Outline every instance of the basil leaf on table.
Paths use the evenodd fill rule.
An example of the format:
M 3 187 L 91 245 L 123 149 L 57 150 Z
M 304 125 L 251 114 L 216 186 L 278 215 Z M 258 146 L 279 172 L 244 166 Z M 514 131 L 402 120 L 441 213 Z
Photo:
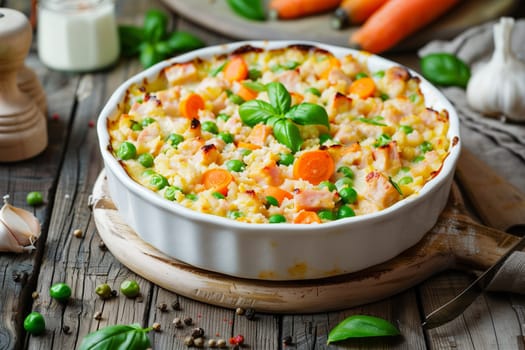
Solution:
M 290 94 L 282 83 L 278 82 L 271 82 L 266 85 L 268 97 L 271 105 L 276 109 L 278 114 L 283 114 L 287 112 L 290 108 L 291 104 L 291 98 Z
M 144 30 L 138 27 L 122 25 L 118 27 L 119 38 L 120 42 L 121 54 L 125 57 L 129 57 L 137 55 L 140 51 L 140 46 L 144 39 Z
M 166 41 L 172 52 L 177 51 L 188 51 L 192 50 L 197 49 L 204 46 L 204 42 L 199 38 L 187 32 L 181 31 L 177 31 L 172 33 Z
M 151 329 L 151 328 L 142 329 L 139 324 L 133 324 L 131 325 L 115 325 L 102 328 L 85 336 L 78 350 L 101 350 L 105 349 L 110 350 L 145 350 L 152 347 L 147 334 Z
M 345 319 L 330 331 L 327 343 L 329 344 L 333 342 L 339 341 L 351 338 L 372 337 L 383 336 L 395 336 L 400 334 L 399 330 L 389 322 L 381 318 L 364 315 L 354 315 Z
M 262 1 L 260 0 L 227 0 L 227 3 L 234 12 L 240 16 L 248 19 L 260 21 L 265 21 L 266 17 Z
M 165 55 L 156 50 L 154 45 L 150 43 L 143 43 L 140 50 L 139 60 L 144 68 L 147 68 L 164 59 Z
M 285 115 L 285 117 L 289 118 L 296 123 L 300 125 L 321 125 L 325 126 L 329 129 L 329 121 L 327 113 L 325 109 L 321 106 L 316 104 L 310 103 L 305 102 L 295 106 L 290 109 Z
M 470 69 L 468 65 L 453 54 L 445 53 L 433 53 L 423 57 L 420 62 L 421 70 L 424 77 L 434 84 L 445 86 L 456 86 L 464 88 L 466 87 L 470 76 Z
M 267 102 L 260 100 L 251 100 L 240 105 L 239 110 L 239 114 L 242 121 L 247 125 L 252 127 L 260 123 L 265 123 L 269 118 L 278 114 L 276 110 L 272 105 Z
M 144 29 L 145 39 L 150 42 L 154 42 L 162 40 L 165 36 L 167 32 L 168 16 L 163 12 L 159 10 L 153 9 L 147 11 L 145 15 L 144 22 Z
M 282 144 L 286 146 L 293 152 L 297 152 L 300 148 L 303 142 L 300 132 L 297 126 L 290 120 L 285 118 L 281 118 L 273 123 L 273 133 L 276 139 Z

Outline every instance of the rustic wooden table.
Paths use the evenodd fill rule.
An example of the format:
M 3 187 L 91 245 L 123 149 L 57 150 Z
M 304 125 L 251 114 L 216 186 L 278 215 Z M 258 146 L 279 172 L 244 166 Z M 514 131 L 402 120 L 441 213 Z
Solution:
M 196 327 L 202 327 L 210 337 L 227 339 L 241 333 L 246 339 L 246 348 L 257 349 L 337 349 L 516 349 L 522 347 L 525 328 L 525 297 L 502 293 L 484 293 L 456 320 L 438 328 L 426 331 L 421 328 L 422 317 L 454 296 L 472 280 L 472 275 L 456 271 L 449 271 L 430 278 L 420 285 L 378 302 L 335 312 L 312 314 L 277 315 L 257 313 L 253 320 L 237 315 L 235 311 L 197 302 L 162 289 L 129 271 L 107 251 L 102 249 L 88 201 L 94 183 L 102 167 L 94 125 L 98 114 L 108 97 L 120 83 L 142 69 L 136 60 L 122 60 L 110 70 L 89 74 L 69 74 L 50 70 L 42 65 L 33 48 L 26 64 L 35 70 L 46 90 L 49 108 L 48 117 L 49 145 L 44 153 L 30 160 L 9 164 L 0 164 L 0 194 L 9 194 L 13 205 L 29 209 L 24 199 L 29 191 L 42 191 L 46 203 L 34 209 L 34 214 L 43 222 L 43 233 L 33 254 L 0 254 L 0 349 L 76 349 L 86 334 L 108 325 L 138 323 L 147 326 L 159 321 L 163 331 L 149 333 L 154 349 L 186 349 L 183 340 L 191 328 L 175 329 L 171 321 L 176 317 L 192 317 Z M 375 315 L 389 320 L 399 327 L 402 336 L 389 339 L 352 340 L 326 346 L 327 334 L 339 321 L 352 314 Z M 106 282 L 117 288 L 124 279 L 137 279 L 144 298 L 132 300 L 120 296 L 104 302 L 94 292 L 96 285 Z M 120 0 L 117 7 L 120 22 L 139 23 L 146 8 L 162 6 L 156 2 Z M 23 331 L 23 318 L 32 310 L 40 311 L 46 319 L 46 333 L 39 336 L 30 336 Z M 232 40 L 195 26 L 173 14 L 173 23 L 178 28 L 190 31 L 200 36 L 210 45 Z M 72 286 L 73 296 L 66 306 L 50 299 L 48 289 L 56 282 L 65 282 Z M 0 7 L 12 7 L 29 14 L 30 1 L 0 0 Z M 415 54 L 393 56 L 412 67 L 417 61 Z M 77 238 L 71 233 L 78 228 L 85 233 L 82 239 Z M 162 313 L 156 306 L 165 302 L 169 309 Z M 176 311 L 168 306 L 178 301 L 182 310 Z M 282 339 L 291 336 L 292 344 L 284 346 Z M 480 150 L 471 150 L 481 157 L 488 157 Z M 93 317 L 99 310 L 102 314 L 100 321 Z M 503 176 L 510 169 L 497 169 Z M 38 298 L 31 297 L 34 292 L 40 293 Z

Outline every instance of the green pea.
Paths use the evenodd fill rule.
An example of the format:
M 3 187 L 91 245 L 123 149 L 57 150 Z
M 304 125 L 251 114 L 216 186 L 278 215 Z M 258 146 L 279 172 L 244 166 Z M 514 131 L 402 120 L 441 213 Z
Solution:
M 45 330 L 45 322 L 44 318 L 40 313 L 36 312 L 30 312 L 32 313 L 28 314 L 24 320 L 24 328 L 27 332 L 31 334 L 36 335 L 42 334 Z
M 169 185 L 168 180 L 163 176 L 159 174 L 153 174 L 150 179 L 150 185 L 152 185 L 156 190 L 160 190 Z
M 355 79 L 356 80 L 367 77 L 369 76 L 364 72 L 360 72 L 356 74 Z
M 269 223 L 282 223 L 286 222 L 286 218 L 283 215 L 279 214 L 274 214 L 269 217 Z
M 417 156 L 411 161 L 414 163 L 418 163 L 425 159 L 426 158 L 422 155 L 418 156 Z
M 350 187 L 353 185 L 353 181 L 351 178 L 347 177 L 344 177 L 339 179 L 335 182 L 335 186 L 337 190 L 341 190 L 341 189 L 346 187 Z
M 143 127 L 145 127 L 151 124 L 156 121 L 156 120 L 150 117 L 147 117 L 143 119 L 141 123 Z
M 181 192 L 182 190 L 181 188 L 174 186 L 169 186 L 165 189 L 164 194 L 164 198 L 165 198 L 171 201 L 174 201 L 176 197 L 177 192 Z
M 190 201 L 195 201 L 199 198 L 198 197 L 197 195 L 192 193 L 189 193 L 185 195 L 187 199 L 192 200 Z
M 320 135 L 319 136 L 319 140 L 320 144 L 323 144 L 328 141 L 332 139 L 331 135 L 329 134 L 322 134 Z
M 342 166 L 337 169 L 338 174 L 339 173 L 342 173 L 344 176 L 349 178 L 352 179 L 354 178 L 354 173 L 350 167 L 346 166 Z
M 119 147 L 117 151 L 117 157 L 123 160 L 127 160 L 136 158 L 136 153 L 137 151 L 135 146 L 132 142 L 124 141 Z
M 228 160 L 225 164 L 227 169 L 231 171 L 238 172 L 240 172 L 244 170 L 246 165 L 241 160 L 233 159 L 232 160 Z
M 176 146 L 182 142 L 184 141 L 184 137 L 182 135 L 174 133 L 171 133 L 168 137 L 167 141 L 170 145 L 175 147 Z
M 318 185 L 319 188 L 323 188 L 325 187 L 331 192 L 336 190 L 338 188 L 331 182 L 326 180 L 321 182 Z
M 218 192 L 214 192 L 213 191 L 212 196 L 218 199 L 224 199 L 226 198 L 222 193 Z
M 122 294 L 129 298 L 133 298 L 137 297 L 140 293 L 140 287 L 136 280 L 126 280 L 121 283 L 120 290 Z
M 226 90 L 226 93 L 228 97 L 230 100 L 231 101 L 236 104 L 239 105 L 245 102 L 245 100 L 240 96 L 236 94 L 235 94 L 229 90 Z
M 70 297 L 72 293 L 71 288 L 65 283 L 57 283 L 50 287 L 50 296 L 60 302 L 64 302 L 68 300 Z
M 251 69 L 249 69 L 248 74 L 249 79 L 253 81 L 255 81 L 261 77 L 262 76 L 262 72 L 260 70 L 253 68 Z
M 419 146 L 421 151 L 424 153 L 426 153 L 432 150 L 433 148 L 433 147 L 432 143 L 428 142 L 429 141 L 425 141 Z
M 354 210 L 350 207 L 346 205 L 344 205 L 340 207 L 337 212 L 337 217 L 338 219 L 351 217 L 355 216 L 355 214 Z
M 378 138 L 374 144 L 375 147 L 382 147 L 388 145 L 392 140 L 390 136 L 386 134 L 381 134 Z
M 139 163 L 143 166 L 147 168 L 152 167 L 154 163 L 154 159 L 152 155 L 149 153 L 144 153 L 140 155 L 139 156 L 137 159 Z
M 43 196 L 41 192 L 37 191 L 32 191 L 27 194 L 26 199 L 27 204 L 33 206 L 41 205 L 43 202 Z
M 336 216 L 331 210 L 325 209 L 321 210 L 320 209 L 317 213 L 319 217 L 322 221 L 331 221 L 336 219 Z
M 398 182 L 399 184 L 404 185 L 408 184 L 413 182 L 413 178 L 409 176 L 404 176 L 406 177 L 402 177 Z
M 408 134 L 412 133 L 414 129 L 411 126 L 407 125 L 401 125 L 400 128 L 401 131 L 408 135 Z
M 204 121 L 201 125 L 202 130 L 213 134 L 217 134 L 219 131 L 219 130 L 216 123 L 212 121 Z
M 234 142 L 234 136 L 232 134 L 225 132 L 220 132 L 218 135 L 218 137 L 226 143 L 229 144 Z
M 351 204 L 355 203 L 357 200 L 358 195 L 356 191 L 351 187 L 343 187 L 345 188 L 341 188 L 338 192 L 344 203 Z
M 143 130 L 143 128 L 141 124 L 135 121 L 132 121 L 131 128 L 134 131 L 139 131 Z
M 234 220 L 239 218 L 243 216 L 243 213 L 239 211 L 230 211 L 227 213 L 227 217 Z
M 217 119 L 224 121 L 227 121 L 230 117 L 230 116 L 224 113 L 220 113 L 217 117 Z
M 379 79 L 384 77 L 385 73 L 383 70 L 379 70 L 381 71 L 375 71 L 377 72 L 373 73 L 373 76 Z
M 278 201 L 275 197 L 271 196 L 266 196 L 266 203 L 271 206 L 279 206 L 279 202 Z
M 294 155 L 290 153 L 280 153 L 279 155 L 279 159 L 278 164 L 288 166 L 294 163 L 295 159 Z
M 240 149 L 239 152 L 241 155 L 242 156 L 246 156 L 252 153 L 252 150 L 248 149 Z
M 415 103 L 419 102 L 419 95 L 417 94 L 412 94 L 409 96 L 409 100 L 413 103 Z
M 385 93 L 381 93 L 380 96 L 381 100 L 384 101 L 388 100 L 390 97 L 389 95 Z
M 305 93 L 310 93 L 318 97 L 322 96 L 321 95 L 320 89 L 319 91 L 318 89 L 313 87 L 310 87 L 305 90 Z
M 149 177 L 154 174 L 156 174 L 154 170 L 152 169 L 147 169 L 141 174 L 145 177 Z
M 109 299 L 112 295 L 112 290 L 110 286 L 106 283 L 102 284 L 101 284 L 96 287 L 95 292 L 98 295 L 103 299 Z

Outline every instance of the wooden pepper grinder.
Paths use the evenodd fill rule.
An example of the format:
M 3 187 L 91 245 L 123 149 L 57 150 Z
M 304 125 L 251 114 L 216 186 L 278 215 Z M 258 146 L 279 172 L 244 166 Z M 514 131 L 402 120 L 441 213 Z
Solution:
M 32 100 L 30 96 L 23 93 L 19 90 L 17 79 L 19 72 L 24 66 L 24 61 L 31 45 L 32 33 L 31 27 L 25 15 L 15 10 L 0 7 L 0 162 L 9 162 L 22 160 L 30 158 L 42 152 L 47 147 L 47 131 L 46 120 L 41 111 Z

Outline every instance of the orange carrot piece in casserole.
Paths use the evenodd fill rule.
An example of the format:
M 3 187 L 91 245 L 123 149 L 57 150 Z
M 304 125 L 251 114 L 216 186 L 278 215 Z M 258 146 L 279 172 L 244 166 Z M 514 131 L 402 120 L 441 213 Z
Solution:
M 236 81 L 240 81 L 244 80 L 248 78 L 249 70 L 247 65 L 244 59 L 240 56 L 234 56 L 226 65 L 223 72 L 225 79 L 231 82 Z
M 329 152 L 324 150 L 314 150 L 303 153 L 299 156 L 294 163 L 293 172 L 294 179 L 302 179 L 308 181 L 313 184 L 316 185 L 323 181 L 328 180 L 333 175 L 335 168 L 334 161 Z
M 281 205 L 284 199 L 289 199 L 293 198 L 293 194 L 276 186 L 270 186 L 266 188 L 264 192 L 265 196 L 266 197 L 270 196 L 274 198 L 278 201 L 279 205 Z
M 205 108 L 205 101 L 200 95 L 195 93 L 191 93 L 182 100 L 179 105 L 179 111 L 181 115 L 189 119 L 198 119 L 198 111 Z
M 202 176 L 202 182 L 206 189 L 212 189 L 223 194 L 223 195 L 227 195 L 228 185 L 233 181 L 233 177 L 231 173 L 225 169 L 219 168 L 214 168 L 206 171 Z
M 376 91 L 376 87 L 375 83 L 373 79 L 369 77 L 365 77 L 353 81 L 351 85 L 350 86 L 350 93 L 358 95 L 359 97 L 364 99 L 374 95 L 375 91 Z
M 304 224 L 321 223 L 321 220 L 316 212 L 304 210 L 299 212 L 297 216 L 294 218 L 293 223 L 298 224 Z

